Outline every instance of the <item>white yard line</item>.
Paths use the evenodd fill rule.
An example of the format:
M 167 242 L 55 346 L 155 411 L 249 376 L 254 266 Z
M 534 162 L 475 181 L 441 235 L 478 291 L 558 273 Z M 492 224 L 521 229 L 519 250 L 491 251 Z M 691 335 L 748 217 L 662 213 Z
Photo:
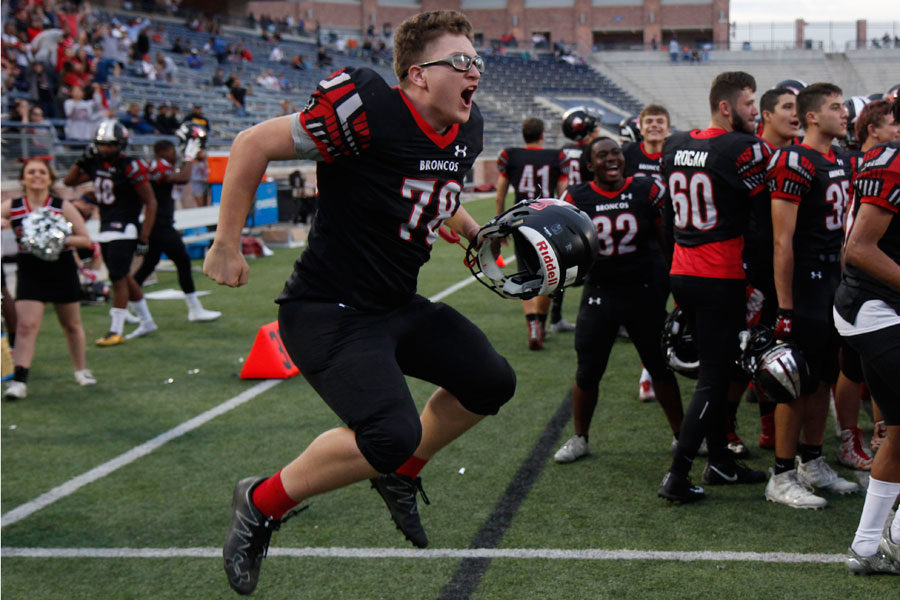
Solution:
M 203 425 L 216 417 L 226 413 L 282 382 L 283 378 L 263 381 L 219 405 L 96 467 L 9 511 L 0 518 L 0 528 L 17 522 L 60 499 L 70 495 L 82 487 L 104 477 L 159 448 L 163 445 Z M 468 277 L 433 296 L 429 299 L 436 302 L 474 281 L 474 277 Z
M 713 561 L 718 562 L 807 563 L 831 564 L 843 562 L 843 554 L 811 554 L 776 552 L 763 553 L 758 552 L 702 551 L 697 552 L 589 549 L 529 549 L 525 548 L 495 549 L 431 549 L 316 547 L 300 548 L 280 548 L 274 547 L 269 549 L 268 556 L 301 558 L 306 557 L 322 558 L 375 559 L 394 558 L 461 559 L 468 558 L 564 560 L 623 561 L 656 560 L 687 562 Z M 2 558 L 26 557 L 31 558 L 221 558 L 221 548 L 205 547 L 181 548 L 53 548 L 3 547 L 0 551 Z

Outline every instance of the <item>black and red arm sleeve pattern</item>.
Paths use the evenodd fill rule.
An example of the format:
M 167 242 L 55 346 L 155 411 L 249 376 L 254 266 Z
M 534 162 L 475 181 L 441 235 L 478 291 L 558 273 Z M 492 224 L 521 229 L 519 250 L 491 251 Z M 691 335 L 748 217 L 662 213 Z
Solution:
M 738 178 L 749 191 L 749 195 L 753 197 L 766 189 L 766 169 L 770 153 L 766 144 L 758 141 L 747 146 L 738 156 L 735 162 L 735 168 Z
M 508 151 L 505 149 L 501 151 L 501 152 L 497 160 L 497 167 L 500 174 L 507 176 L 507 170 L 509 158 Z
M 875 147 L 867 152 L 860 168 L 859 174 L 855 182 L 856 193 L 862 203 L 874 204 L 895 214 L 900 213 L 900 147 L 891 145 Z
M 135 185 L 149 181 L 148 172 L 148 165 L 142 159 L 131 159 L 124 169 L 124 173 L 130 182 Z
M 371 134 L 368 117 L 353 74 L 354 69 L 342 69 L 326 79 L 321 81 L 304 109 L 299 115 L 299 123 L 317 148 L 322 160 L 330 162 L 343 157 L 358 156 L 371 145 Z
M 766 176 L 767 185 L 772 199 L 781 199 L 789 201 L 795 204 L 800 204 L 803 198 L 810 190 L 815 174 L 815 166 L 808 158 L 795 151 L 782 149 L 775 152 L 770 159 Z

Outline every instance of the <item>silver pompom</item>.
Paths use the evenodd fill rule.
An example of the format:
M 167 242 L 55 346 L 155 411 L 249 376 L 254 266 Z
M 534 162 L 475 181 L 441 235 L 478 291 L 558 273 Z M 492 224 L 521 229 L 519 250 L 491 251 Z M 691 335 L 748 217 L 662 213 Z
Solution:
M 57 260 L 65 245 L 66 238 L 72 231 L 72 224 L 65 219 L 61 214 L 52 211 L 46 206 L 31 212 L 22 219 L 22 235 L 19 242 L 24 249 L 42 260 L 51 262 Z

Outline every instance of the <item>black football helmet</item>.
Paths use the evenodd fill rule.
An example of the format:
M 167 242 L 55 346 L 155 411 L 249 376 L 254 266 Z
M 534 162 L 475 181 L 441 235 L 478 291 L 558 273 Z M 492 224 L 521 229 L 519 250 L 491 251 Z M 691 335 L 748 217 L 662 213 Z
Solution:
M 857 119 L 865 106 L 870 102 L 869 98 L 858 95 L 845 99 L 844 104 L 848 110 L 847 133 L 845 137 L 845 141 L 848 146 L 852 146 L 856 145 L 858 141 L 855 136 L 855 126 Z
M 541 295 L 548 295 L 558 290 L 584 281 L 598 253 L 598 241 L 595 227 L 588 216 L 573 205 L 553 197 L 520 202 L 486 223 L 467 249 L 466 262 L 476 279 L 502 297 L 528 299 Z M 514 241 L 517 273 L 508 274 L 496 264 L 490 241 L 502 239 L 510 235 Z
M 800 349 L 792 342 L 776 341 L 771 327 L 755 326 L 740 333 L 741 354 L 739 360 L 740 366 L 751 379 L 757 392 L 770 402 L 783 403 L 792 402 L 802 395 L 811 393 L 815 389 L 816 382 L 812 380 L 808 365 Z
M 99 154 L 99 144 L 111 144 L 116 146 L 115 152 L 111 154 L 105 154 L 106 157 L 121 153 L 127 148 L 129 135 L 127 128 L 121 123 L 114 119 L 106 119 L 99 123 L 94 133 L 92 140 L 94 147 Z
M 699 358 L 696 343 L 694 323 L 689 322 L 687 317 L 680 308 L 676 306 L 666 319 L 664 326 L 662 343 L 665 356 L 669 367 L 676 372 L 688 377 L 696 379 L 699 375 Z
M 186 143 L 191 139 L 199 139 L 201 148 L 206 148 L 208 135 L 207 129 L 201 125 L 193 123 L 189 121 L 185 121 L 177 128 L 174 134 L 182 143 Z
M 599 119 L 595 113 L 586 107 L 580 106 L 566 111 L 563 116 L 562 130 L 564 135 L 568 138 L 574 141 L 580 141 L 586 138 L 596 128 L 599 123 Z
M 800 80 L 783 80 L 773 86 L 773 89 L 778 88 L 786 88 L 794 92 L 794 94 L 797 94 L 808 86 L 804 81 Z
M 644 141 L 640 129 L 639 116 L 632 116 L 624 119 L 619 123 L 619 132 L 620 136 L 624 141 L 639 142 Z

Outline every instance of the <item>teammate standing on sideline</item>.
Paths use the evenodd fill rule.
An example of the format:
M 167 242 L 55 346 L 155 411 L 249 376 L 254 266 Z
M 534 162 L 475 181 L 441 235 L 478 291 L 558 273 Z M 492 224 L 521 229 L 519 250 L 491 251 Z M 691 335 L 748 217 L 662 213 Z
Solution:
M 141 321 L 138 328 L 127 336 L 131 338 L 153 331 L 156 327 L 140 288 L 130 273 L 133 255 L 144 256 L 149 248 L 149 239 L 155 220 L 157 205 L 153 191 L 147 179 L 146 164 L 124 154 L 128 141 L 127 129 L 115 120 L 104 120 L 98 126 L 91 144 L 86 148 L 84 156 L 71 167 L 64 180 L 65 185 L 74 186 L 89 180 L 93 181 L 96 200 L 100 208 L 100 232 L 97 236 L 113 288 L 113 307 L 110 311 L 111 325 L 108 333 L 96 341 L 97 346 L 110 346 L 124 343 L 122 334 L 128 313 L 127 306 L 131 300 Z M 144 218 L 139 230 L 139 220 L 143 204 Z
M 174 164 L 177 160 L 175 145 L 167 140 L 158 141 L 154 146 L 154 160 L 149 163 L 148 174 L 158 205 L 156 220 L 149 239 L 150 247 L 134 277 L 139 287 L 155 269 L 163 252 L 173 261 L 177 269 L 179 285 L 183 291 L 188 309 L 188 320 L 194 322 L 215 320 L 221 316 L 221 312 L 206 310 L 202 305 L 196 292 L 191 270 L 191 261 L 183 242 L 181 234 L 174 228 L 174 200 L 172 196 L 172 190 L 175 184 L 187 183 L 191 176 L 193 161 L 200 149 L 200 139 L 190 138 L 185 149 L 185 162 L 181 169 L 175 170 Z
M 758 113 L 755 104 L 755 79 L 745 72 L 724 72 L 714 78 L 709 97 L 711 120 L 707 129 L 674 134 L 665 141 L 663 173 L 668 185 L 667 217 L 672 219 L 674 246 L 670 283 L 674 297 L 689 321 L 695 323 L 696 341 L 700 367 L 697 385 L 684 419 L 673 461 L 658 490 L 659 496 L 673 501 L 690 502 L 704 498 L 704 489 L 691 484 L 688 474 L 704 436 L 708 443 L 709 461 L 702 480 L 707 484 L 758 483 L 765 481 L 765 475 L 737 461 L 726 445 L 726 403 L 738 397 L 746 386 L 746 380 L 734 364 L 739 351 L 738 334 L 745 326 L 745 277 L 742 259 L 743 238 L 752 199 L 764 190 L 765 163 L 768 155 L 763 143 L 752 135 L 754 121 Z
M 767 181 L 771 195 L 774 248 L 773 270 L 778 302 L 775 330 L 776 338 L 796 341 L 810 369 L 811 388 L 802 390 L 797 401 L 778 404 L 775 411 L 776 437 L 774 469 L 764 492 L 768 500 L 797 508 L 822 508 L 828 501 L 810 492 L 810 486 L 842 494 L 856 492 L 860 486 L 842 478 L 826 463 L 822 454 L 829 388 L 837 380 L 839 341 L 831 310 L 841 271 L 840 264 L 844 222 L 852 174 L 849 159 L 832 147 L 833 140 L 846 134 L 847 114 L 840 87 L 827 83 L 809 85 L 797 95 L 797 113 L 805 132 L 802 143 L 781 148 L 773 154 L 768 166 Z M 800 462 L 795 469 L 795 458 L 798 454 Z
M 835 323 L 844 340 L 859 352 L 866 381 L 875 402 L 881 409 L 887 425 L 886 437 L 873 462 L 864 505 L 856 532 L 844 563 L 853 574 L 883 573 L 900 574 L 900 510 L 888 521 L 891 509 L 900 492 L 900 341 L 900 217 L 900 142 L 892 141 L 878 146 L 867 152 L 855 182 L 858 204 L 846 247 L 844 272 L 835 296 L 834 315 Z M 893 118 L 900 123 L 900 101 L 894 101 Z
M 638 118 L 638 125 L 642 140 L 638 142 L 629 142 L 622 145 L 622 152 L 625 160 L 624 177 L 652 176 L 661 179 L 662 157 L 662 145 L 671 132 L 670 114 L 664 106 L 657 104 L 648 104 L 641 112 Z M 646 402 L 652 401 L 656 397 L 650 373 L 643 365 L 639 383 L 639 400 Z
M 257 584 L 260 565 L 272 533 L 301 500 L 369 478 L 380 493 L 398 527 L 416 547 L 429 543 L 415 505 L 422 467 L 438 451 L 513 397 L 516 374 L 476 326 L 449 306 L 415 295 L 417 276 L 444 221 L 466 239 L 475 240 L 480 227 L 459 204 L 462 178 L 482 149 L 483 119 L 473 99 L 485 64 L 472 45 L 471 23 L 460 12 L 443 10 L 418 14 L 401 23 L 394 36 L 394 70 L 400 83 L 393 88 L 370 69 L 342 69 L 321 83 L 302 113 L 270 119 L 237 135 L 225 176 L 219 225 L 203 271 L 218 283 L 237 286 L 247 283 L 249 268 L 240 251 L 240 234 L 256 188 L 270 160 L 318 159 L 317 176 L 321 200 L 308 245 L 278 300 L 280 332 L 291 358 L 333 411 L 347 424 L 319 435 L 297 458 L 273 476 L 245 478 L 235 486 L 231 525 L 222 551 L 230 585 L 240 593 L 250 593 Z M 440 385 L 419 416 L 405 380 L 407 374 Z
M 2 218 L 9 223 L 18 241 L 22 235 L 22 221 L 30 213 L 43 207 L 62 216 L 72 224 L 72 233 L 66 238 L 66 246 L 56 261 L 46 261 L 20 249 L 17 259 L 18 264 L 15 309 L 17 315 L 14 375 L 3 394 L 5 399 L 24 399 L 27 395 L 27 381 L 47 301 L 52 302 L 66 337 L 68 348 L 75 370 L 75 380 L 83 386 L 96 384 L 96 380 L 86 366 L 84 329 L 82 325 L 80 309 L 81 289 L 72 248 L 90 246 L 91 241 L 83 219 L 77 209 L 69 202 L 50 194 L 56 175 L 48 163 L 40 159 L 28 159 L 21 168 L 20 178 L 24 191 L 24 196 L 2 202 Z
M 675 437 L 679 435 L 683 414 L 680 394 L 675 376 L 668 368 L 660 345 L 668 295 L 668 277 L 662 253 L 661 205 L 665 188 L 656 177 L 624 177 L 625 160 L 617 143 L 609 138 L 599 137 L 588 146 L 590 161 L 588 166 L 595 179 L 568 188 L 562 198 L 586 213 L 596 226 L 600 243 L 598 256 L 585 283 L 575 333 L 575 344 L 578 360 L 575 382 L 572 389 L 572 405 L 575 434 L 554 454 L 554 461 L 566 464 L 589 454 L 589 427 L 597 404 L 599 387 L 620 326 L 625 327 L 643 363 L 651 370 L 660 401 Z
M 598 119 L 594 113 L 583 107 L 575 107 L 565 112 L 563 116 L 562 128 L 563 134 L 573 142 L 566 145 L 561 150 L 562 169 L 565 180 L 559 193 L 567 187 L 581 183 L 590 179 L 587 167 L 588 157 L 585 152 L 590 143 L 600 135 Z M 560 289 L 551 296 L 552 300 L 550 315 L 550 329 L 551 333 L 574 331 L 575 326 L 562 318 L 562 307 L 565 289 Z
M 537 118 L 527 118 L 522 125 L 522 134 L 526 145 L 522 148 L 507 148 L 502 151 L 497 161 L 499 174 L 497 183 L 496 214 L 500 215 L 506 210 L 505 203 L 510 183 L 512 183 L 515 191 L 515 203 L 542 197 L 549 197 L 565 188 L 565 177 L 561 169 L 560 151 L 552 149 L 544 149 L 544 122 Z M 547 315 L 551 301 L 549 297 L 539 296 L 523 302 L 528 329 L 529 349 L 538 350 L 543 348 Z
M 747 266 L 747 325 L 763 324 L 770 327 L 774 326 L 777 303 L 772 265 L 772 255 L 773 243 L 772 234 L 771 203 L 768 195 L 761 194 L 752 204 L 747 233 L 745 237 L 744 259 Z M 770 152 L 792 144 L 800 132 L 800 124 L 796 110 L 796 93 L 787 87 L 778 87 L 767 91 L 761 96 L 760 103 L 762 130 L 759 136 L 766 144 Z M 761 426 L 759 448 L 775 449 L 775 404 L 757 395 Z M 749 393 L 754 393 L 751 384 Z

